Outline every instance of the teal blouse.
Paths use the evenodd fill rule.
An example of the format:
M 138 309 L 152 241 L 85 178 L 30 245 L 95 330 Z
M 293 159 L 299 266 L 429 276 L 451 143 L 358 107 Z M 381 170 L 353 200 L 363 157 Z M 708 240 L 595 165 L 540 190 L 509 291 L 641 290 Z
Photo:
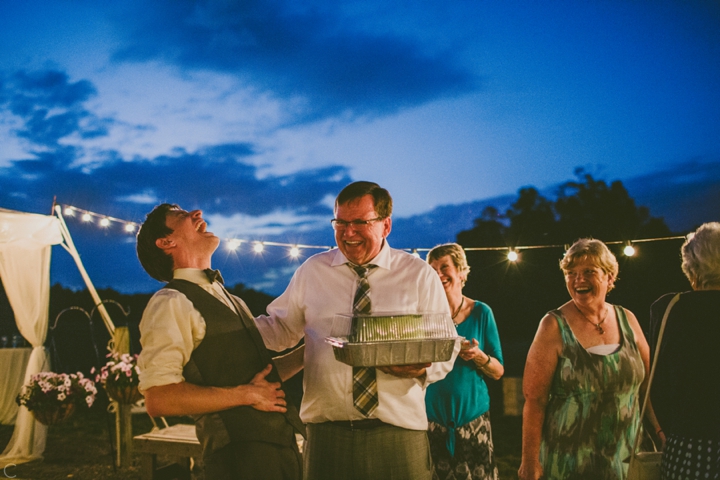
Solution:
M 428 386 L 426 393 L 426 407 L 428 420 L 446 427 L 449 431 L 447 443 L 449 454 L 454 455 L 455 434 L 454 429 L 471 422 L 489 410 L 490 400 L 486 383 L 483 374 L 475 365 L 473 361 L 466 361 L 458 356 L 452 369 L 445 378 Z M 498 361 L 503 365 L 503 359 L 497 327 L 491 308 L 487 304 L 476 301 L 470 316 L 456 327 L 458 335 L 468 340 L 477 339 L 479 349 L 493 357 L 493 361 Z

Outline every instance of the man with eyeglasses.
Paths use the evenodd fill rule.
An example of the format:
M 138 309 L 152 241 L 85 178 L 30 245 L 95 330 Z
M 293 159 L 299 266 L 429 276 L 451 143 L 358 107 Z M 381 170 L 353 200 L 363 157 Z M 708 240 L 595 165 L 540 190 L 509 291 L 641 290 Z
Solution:
M 451 313 L 439 278 L 428 264 L 406 252 L 390 248 L 386 239 L 391 230 L 392 199 L 387 191 L 373 182 L 353 182 L 341 191 L 335 202 L 335 217 L 331 222 L 338 248 L 312 256 L 298 268 L 285 292 L 268 306 L 267 315 L 256 318 L 256 323 L 269 349 L 283 350 L 295 346 L 304 336 L 306 348 L 305 352 L 304 395 L 299 416 L 307 425 L 308 436 L 304 451 L 304 478 L 309 479 L 432 479 L 432 467 L 426 430 L 428 426 L 424 401 L 426 385 L 442 379 L 451 369 L 460 344 L 449 361 L 430 364 L 379 367 L 361 371 L 336 360 L 332 348 L 324 339 L 331 334 L 335 314 L 349 314 L 365 307 L 372 312 L 434 312 Z M 360 403 L 354 376 L 358 373 L 369 376 L 371 385 L 366 391 L 370 406 Z

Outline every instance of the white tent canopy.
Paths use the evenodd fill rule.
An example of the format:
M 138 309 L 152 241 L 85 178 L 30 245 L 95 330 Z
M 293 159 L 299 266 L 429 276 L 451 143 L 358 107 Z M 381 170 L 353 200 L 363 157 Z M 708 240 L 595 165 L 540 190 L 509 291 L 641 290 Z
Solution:
M 57 217 L 0 209 L 0 275 L 20 333 L 33 347 L 24 376 L 24 383 L 28 382 L 32 375 L 50 369 L 49 358 L 44 346 L 48 328 L 50 289 L 50 262 L 52 245 L 61 245 L 73 256 L 103 319 L 112 335 L 114 327 L 83 267 L 66 226 L 59 212 Z M 42 458 L 46 440 L 47 427 L 36 421 L 27 408 L 21 407 L 18 412 L 13 436 L 0 457 L 0 466 L 13 463 L 17 464 Z

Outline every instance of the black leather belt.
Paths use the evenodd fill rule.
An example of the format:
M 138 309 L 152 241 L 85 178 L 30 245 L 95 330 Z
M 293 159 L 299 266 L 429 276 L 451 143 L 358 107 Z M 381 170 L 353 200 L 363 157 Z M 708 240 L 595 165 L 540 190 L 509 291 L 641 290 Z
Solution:
M 382 426 L 387 426 L 388 424 L 384 422 L 379 419 L 364 419 L 360 420 L 340 421 L 334 421 L 326 422 L 332 425 L 344 428 L 350 430 L 365 430 L 375 428 Z

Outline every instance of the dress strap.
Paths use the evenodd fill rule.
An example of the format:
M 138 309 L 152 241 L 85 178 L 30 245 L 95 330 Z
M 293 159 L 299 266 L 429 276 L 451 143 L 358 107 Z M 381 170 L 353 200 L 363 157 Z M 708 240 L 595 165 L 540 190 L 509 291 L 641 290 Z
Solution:
M 636 344 L 635 340 L 635 336 L 634 332 L 630 326 L 626 311 L 622 306 L 617 305 L 613 305 L 617 317 L 621 332 L 621 349 L 627 346 L 631 346 Z
M 567 346 L 579 343 L 573 332 L 562 313 L 559 309 L 553 309 L 547 313 L 554 316 L 558 324 L 563 342 L 563 346 Z

